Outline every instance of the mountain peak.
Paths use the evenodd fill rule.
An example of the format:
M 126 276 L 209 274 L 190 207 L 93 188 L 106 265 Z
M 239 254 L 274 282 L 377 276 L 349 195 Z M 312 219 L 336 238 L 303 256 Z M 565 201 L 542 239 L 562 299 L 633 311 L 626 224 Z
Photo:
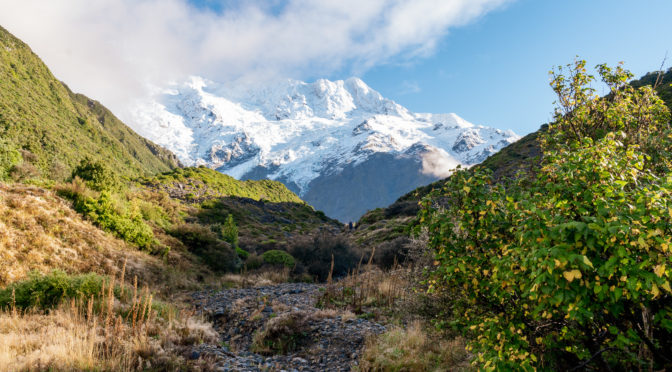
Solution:
M 263 86 L 227 86 L 194 76 L 184 84 L 168 88 L 152 102 L 138 107 L 135 114 L 140 133 L 171 149 L 187 164 L 203 164 L 240 179 L 268 178 L 281 181 L 305 200 L 333 217 L 343 220 L 355 220 L 368 209 L 389 204 L 406 192 L 444 176 L 458 164 L 468 166 L 479 162 L 518 138 L 513 132 L 473 125 L 455 114 L 417 114 L 386 98 L 357 77 L 334 81 L 320 79 L 310 83 L 287 79 Z M 327 203 L 325 197 L 341 196 Z M 362 196 L 353 203 L 354 193 Z M 364 169 L 367 174 L 373 178 L 361 177 Z M 372 197 L 371 193 L 379 193 L 381 197 Z

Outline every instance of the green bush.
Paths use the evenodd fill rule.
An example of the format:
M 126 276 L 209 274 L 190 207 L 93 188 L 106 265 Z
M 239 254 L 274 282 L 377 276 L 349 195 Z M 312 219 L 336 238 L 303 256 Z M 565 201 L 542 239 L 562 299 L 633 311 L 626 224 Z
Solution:
M 72 172 L 72 178 L 78 177 L 85 181 L 88 187 L 95 191 L 112 190 L 118 186 L 118 180 L 116 174 L 106 165 L 102 162 L 98 161 L 94 161 L 87 157 L 81 161 L 79 165 Z
M 262 256 L 264 263 L 272 265 L 282 265 L 291 268 L 295 266 L 295 260 L 293 256 L 288 253 L 284 251 L 278 250 L 270 250 L 263 253 Z
M 71 183 L 61 187 L 58 190 L 59 195 L 73 201 L 73 208 L 102 229 L 111 233 L 123 240 L 135 245 L 140 248 L 153 253 L 166 253 L 168 248 L 159 243 L 155 238 L 152 228 L 144 221 L 141 209 L 134 202 L 129 204 L 125 200 L 114 202 L 110 191 L 104 190 L 98 194 L 88 189 L 87 185 L 78 176 Z M 120 208 L 117 204 L 122 204 Z
M 171 230 L 170 234 L 182 241 L 188 248 L 192 252 L 203 259 L 206 264 L 213 270 L 223 272 L 237 270 L 241 265 L 241 261 L 236 252 L 229 244 L 218 239 L 217 235 L 206 226 L 195 224 L 182 224 Z
M 0 291 L 0 309 L 7 309 L 13 305 L 12 292 L 15 296 L 14 303 L 18 309 L 25 309 L 31 307 L 39 307 L 44 309 L 56 307 L 63 299 L 78 298 L 87 298 L 100 292 L 104 277 L 93 273 L 71 276 L 60 270 L 55 270 L 48 274 L 44 275 L 37 272 L 30 272 L 28 279 L 11 284 L 6 288 Z
M 239 255 L 237 256 L 243 260 L 245 260 L 249 257 L 250 253 L 238 247 L 235 247 L 236 254 Z
M 10 172 L 14 167 L 20 163 L 22 159 L 21 155 L 17 149 L 5 140 L 0 139 L 0 181 L 8 179 Z
M 544 156 L 541 169 L 530 177 L 495 185 L 488 170 L 456 171 L 439 191 L 423 200 L 419 220 L 429 233 L 429 246 L 434 249 L 438 265 L 429 282 L 430 290 L 451 293 L 455 299 L 450 314 L 444 314 L 442 326 L 452 326 L 464 332 L 471 341 L 468 346 L 480 368 L 505 370 L 522 369 L 569 370 L 575 368 L 634 370 L 642 368 L 660 369 L 670 365 L 669 352 L 672 347 L 672 289 L 668 280 L 671 274 L 672 178 L 668 158 L 659 157 L 672 149 L 672 134 L 666 109 L 650 89 L 630 90 L 622 84 L 629 74 L 598 66 L 605 82 L 613 89 L 606 98 L 595 98 L 585 86 L 589 83 L 580 60 L 569 79 L 557 75 L 552 84 L 560 96 L 560 101 L 576 104 L 571 111 L 563 106 L 543 139 Z
M 144 221 L 140 213 L 132 213 L 127 215 L 123 215 L 116 211 L 111 200 L 111 196 L 108 191 L 103 191 L 97 199 L 92 198 L 80 195 L 77 196 L 74 203 L 75 210 L 84 215 L 101 228 L 112 233 L 121 239 L 133 244 L 142 249 L 148 250 L 152 250 L 158 246 L 152 230 Z
M 221 234 L 224 240 L 230 244 L 235 248 L 238 248 L 238 229 L 233 218 L 232 214 L 228 214 L 225 222 L 221 227 Z

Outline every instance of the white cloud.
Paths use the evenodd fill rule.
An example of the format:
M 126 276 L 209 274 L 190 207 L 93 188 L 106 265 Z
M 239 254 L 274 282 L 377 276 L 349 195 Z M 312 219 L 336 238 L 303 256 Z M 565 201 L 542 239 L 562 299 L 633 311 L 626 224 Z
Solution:
M 0 24 L 30 45 L 45 61 L 57 77 L 73 88 L 101 101 L 124 118 L 129 102 L 146 94 L 146 83 L 160 84 L 194 74 L 221 81 L 283 77 L 301 78 L 322 75 L 345 68 L 360 73 L 373 66 L 395 59 L 407 60 L 431 54 L 439 40 L 453 27 L 460 26 L 510 0 L 287 0 L 277 13 L 263 0 L 242 1 L 219 14 L 194 7 L 184 0 L 0 0 Z
M 433 148 L 422 155 L 422 167 L 421 172 L 426 175 L 431 175 L 440 179 L 449 177 L 460 163 L 454 158 L 448 154 L 444 149 Z
M 401 84 L 400 90 L 399 90 L 398 94 L 404 95 L 409 94 L 416 94 L 422 91 L 417 81 L 411 80 L 404 80 Z

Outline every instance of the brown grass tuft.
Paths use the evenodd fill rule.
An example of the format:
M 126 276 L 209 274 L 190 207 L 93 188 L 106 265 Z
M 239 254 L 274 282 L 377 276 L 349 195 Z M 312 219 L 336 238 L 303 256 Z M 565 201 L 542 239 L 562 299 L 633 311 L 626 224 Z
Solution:
M 460 339 L 444 340 L 430 334 L 422 324 L 416 321 L 412 323 L 406 328 L 396 327 L 380 335 L 368 339 L 364 350 L 359 362 L 359 371 L 406 371 L 410 372 L 439 371 L 456 371 L 469 370 L 469 357 L 466 351 L 464 342 Z
M 221 277 L 219 285 L 223 287 L 245 288 L 266 286 L 288 282 L 290 275 L 290 269 L 286 268 L 279 269 L 275 268 L 265 268 L 258 271 L 250 272 L 245 272 L 237 274 L 231 273 L 227 273 Z

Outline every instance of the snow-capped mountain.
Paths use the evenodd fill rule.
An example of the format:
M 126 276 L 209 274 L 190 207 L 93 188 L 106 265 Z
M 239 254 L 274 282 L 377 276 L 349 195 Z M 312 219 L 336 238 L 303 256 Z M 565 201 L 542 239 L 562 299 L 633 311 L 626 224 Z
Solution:
M 187 165 L 206 165 L 239 179 L 255 179 L 268 178 L 281 181 L 305 200 L 328 215 L 343 221 L 354 221 L 369 209 L 388 205 L 405 193 L 417 187 L 447 176 L 456 165 L 474 165 L 519 138 L 514 132 L 474 125 L 454 114 L 424 114 L 414 113 L 384 97 L 357 78 L 335 81 L 321 79 L 313 83 L 289 80 L 263 86 L 230 87 L 193 76 L 189 81 L 159 92 L 153 101 L 139 104 L 134 112 L 134 129 L 151 140 L 171 150 Z

